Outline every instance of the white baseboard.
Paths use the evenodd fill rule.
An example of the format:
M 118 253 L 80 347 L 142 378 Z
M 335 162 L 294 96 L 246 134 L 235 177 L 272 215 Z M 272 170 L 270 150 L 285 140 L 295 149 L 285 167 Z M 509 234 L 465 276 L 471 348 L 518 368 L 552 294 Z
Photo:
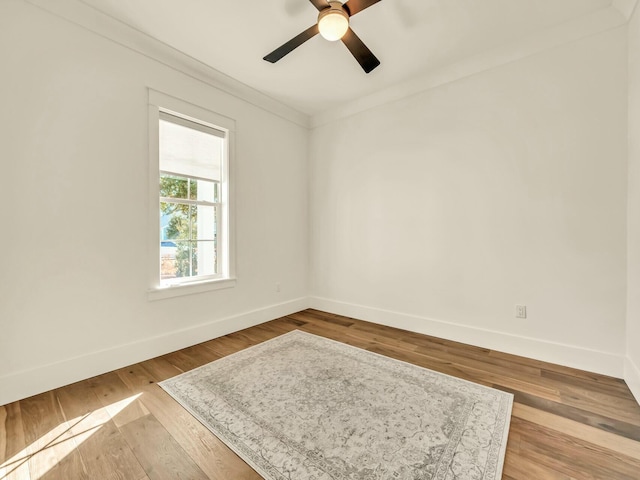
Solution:
M 304 297 L 283 303 L 277 304 L 199 325 L 134 342 L 22 371 L 0 377 L 0 406 L 5 404 L 133 364 L 256 325 L 308 308 L 308 299 Z
M 0 377 L 0 406 L 8 403 L 120 368 L 275 319 L 308 308 L 312 308 L 406 330 L 540 360 L 625 379 L 636 399 L 640 402 L 640 369 L 631 359 L 611 353 L 587 349 L 581 347 L 520 336 L 437 320 L 317 297 L 303 297 L 287 302 L 274 305 L 123 345 Z
M 581 347 L 521 336 L 412 315 L 315 297 L 309 297 L 309 307 L 315 309 L 428 335 L 548 362 L 615 377 L 623 378 L 624 357 L 617 354 L 589 349 Z
M 640 368 L 631 358 L 627 356 L 625 360 L 624 367 L 624 379 L 635 398 L 640 405 Z

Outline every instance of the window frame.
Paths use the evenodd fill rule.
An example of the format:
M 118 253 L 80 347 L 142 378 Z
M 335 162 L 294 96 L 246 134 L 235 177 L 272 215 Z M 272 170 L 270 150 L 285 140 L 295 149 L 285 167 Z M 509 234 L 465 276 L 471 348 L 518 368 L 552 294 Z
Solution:
M 233 192 L 234 194 L 232 168 L 235 146 L 235 121 L 217 113 L 184 100 L 149 89 L 149 198 L 149 288 L 147 294 L 149 301 L 227 288 L 235 286 L 235 266 Z M 160 272 L 160 190 L 159 123 L 163 113 L 177 118 L 213 129 L 224 134 L 226 150 L 223 154 L 220 207 L 221 218 L 218 234 L 218 259 L 220 270 L 216 275 L 186 277 L 181 281 L 161 283 Z

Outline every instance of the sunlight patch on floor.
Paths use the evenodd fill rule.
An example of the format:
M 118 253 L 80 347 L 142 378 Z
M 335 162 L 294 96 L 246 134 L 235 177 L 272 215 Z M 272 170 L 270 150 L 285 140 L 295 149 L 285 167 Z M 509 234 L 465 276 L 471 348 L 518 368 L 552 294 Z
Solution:
M 0 480 L 39 480 L 58 464 L 68 455 L 115 416 L 143 394 L 138 394 L 62 423 L 4 462 L 0 466 Z

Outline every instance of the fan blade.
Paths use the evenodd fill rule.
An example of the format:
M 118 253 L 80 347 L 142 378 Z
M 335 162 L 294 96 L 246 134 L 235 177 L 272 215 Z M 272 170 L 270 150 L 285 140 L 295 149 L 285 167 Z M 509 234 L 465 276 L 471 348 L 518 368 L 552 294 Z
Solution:
M 276 62 L 314 36 L 319 33 L 318 26 L 317 24 L 304 31 L 264 57 L 263 59 L 274 64 Z
M 342 38 L 342 41 L 352 54 L 367 74 L 378 66 L 380 62 L 350 27 Z
M 346 10 L 350 17 L 373 5 L 377 3 L 382 0 L 348 0 L 343 6 Z
M 320 11 L 324 10 L 324 9 L 329 7 L 327 0 L 308 0 Z

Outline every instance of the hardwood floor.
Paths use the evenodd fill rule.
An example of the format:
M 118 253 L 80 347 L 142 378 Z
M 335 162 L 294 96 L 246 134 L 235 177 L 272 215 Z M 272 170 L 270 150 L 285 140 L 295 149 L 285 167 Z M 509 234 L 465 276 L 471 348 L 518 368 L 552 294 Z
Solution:
M 312 310 L 295 314 L 128 367 L 0 407 L 0 480 L 107 479 L 141 480 L 174 479 L 258 480 L 262 478 L 155 384 L 160 381 L 294 329 L 306 331 L 428 368 L 513 393 L 515 397 L 503 480 L 640 480 L 640 407 L 621 380 Z

